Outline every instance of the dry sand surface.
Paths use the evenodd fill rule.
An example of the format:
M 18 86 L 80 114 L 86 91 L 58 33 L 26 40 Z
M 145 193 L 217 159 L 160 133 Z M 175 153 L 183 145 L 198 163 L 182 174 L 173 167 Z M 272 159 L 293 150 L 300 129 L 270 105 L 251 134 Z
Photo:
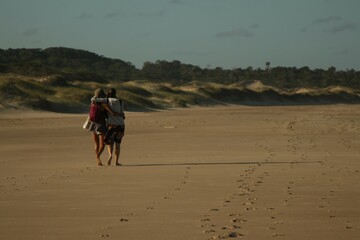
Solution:
M 360 239 L 360 116 L 359 105 L 330 105 L 323 106 L 252 107 L 239 106 L 181 109 L 143 113 L 127 113 L 127 128 L 122 148 L 121 167 L 96 167 L 91 135 L 81 128 L 86 116 L 48 113 L 0 113 L 0 239 L 8 240 L 45 239 L 122 239 L 126 240 L 139 239 L 224 239 L 228 238 L 255 239 Z M 108 155 L 105 151 L 102 157 L 104 163 Z

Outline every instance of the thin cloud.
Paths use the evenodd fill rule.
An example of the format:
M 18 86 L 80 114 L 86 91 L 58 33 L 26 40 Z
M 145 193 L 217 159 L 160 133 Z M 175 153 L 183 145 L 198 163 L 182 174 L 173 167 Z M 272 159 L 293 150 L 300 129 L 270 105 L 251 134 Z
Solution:
M 338 56 L 342 55 L 346 55 L 349 54 L 349 50 L 345 49 L 339 51 L 337 51 L 333 53 L 333 55 Z
M 78 17 L 78 18 L 82 20 L 88 19 L 92 19 L 94 17 L 93 14 L 89 13 L 84 13 L 82 14 Z
M 326 23 L 340 21 L 342 20 L 342 18 L 338 16 L 328 16 L 330 17 L 323 18 L 319 18 L 315 20 L 312 24 L 313 25 Z
M 105 15 L 106 20 L 107 19 L 112 19 L 120 16 L 120 13 L 116 12 L 112 12 Z
M 160 17 L 164 16 L 165 11 L 163 9 L 162 11 L 156 12 L 141 12 L 136 15 L 139 17 Z
M 305 32 L 311 28 L 316 26 L 318 25 L 322 25 L 329 24 L 329 23 L 342 21 L 342 18 L 339 16 L 327 16 L 329 17 L 320 18 L 316 19 L 308 26 L 301 29 L 300 30 L 301 32 Z
M 330 28 L 324 32 L 335 33 L 333 34 L 345 31 L 355 31 L 357 29 L 357 25 L 354 23 L 344 23 L 344 24 Z
M 221 38 L 226 38 L 239 37 L 250 38 L 254 36 L 254 34 L 249 30 L 244 28 L 240 28 L 238 29 L 227 31 L 221 32 L 216 34 L 216 37 Z
M 36 28 L 30 28 L 26 30 L 21 34 L 24 36 L 28 37 L 32 36 L 37 35 L 39 34 L 39 30 Z

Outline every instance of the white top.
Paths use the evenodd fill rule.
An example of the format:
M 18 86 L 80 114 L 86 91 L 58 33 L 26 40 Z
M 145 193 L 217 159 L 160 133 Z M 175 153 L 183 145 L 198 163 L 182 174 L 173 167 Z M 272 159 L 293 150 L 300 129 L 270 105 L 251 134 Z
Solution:
M 122 103 L 123 102 L 116 98 L 108 98 L 108 105 L 111 109 L 113 111 L 117 113 L 122 113 L 124 112 L 124 108 Z M 114 116 L 109 113 L 108 114 L 107 124 L 118 125 L 126 125 L 122 116 Z

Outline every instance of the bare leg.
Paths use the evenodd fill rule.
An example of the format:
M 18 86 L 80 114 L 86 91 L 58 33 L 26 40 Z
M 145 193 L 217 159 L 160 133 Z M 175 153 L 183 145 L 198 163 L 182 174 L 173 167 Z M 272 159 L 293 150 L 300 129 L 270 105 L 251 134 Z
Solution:
M 100 159 L 98 155 L 100 145 L 99 147 L 99 135 L 97 135 L 94 131 L 93 133 L 93 137 L 95 145 L 95 152 L 97 160 L 97 164 L 98 166 L 102 166 L 101 160 Z
M 99 150 L 98 148 L 97 156 L 98 166 L 103 166 L 100 158 L 101 155 L 104 150 L 105 146 L 104 140 L 104 136 L 105 135 L 101 134 L 97 136 L 99 136 Z
M 120 149 L 120 143 L 115 143 L 115 154 L 116 160 L 115 164 L 116 166 L 120 166 L 121 164 L 119 163 Z
M 113 148 L 114 144 L 112 143 L 108 145 L 108 149 L 109 157 L 107 163 L 108 166 L 112 165 L 111 164 L 112 158 Z
M 120 132 L 118 136 L 119 141 L 120 142 L 116 143 L 115 154 L 116 160 L 115 165 L 117 166 L 121 166 L 120 162 L 119 164 L 120 151 L 120 147 L 122 140 L 124 136 L 124 132 Z

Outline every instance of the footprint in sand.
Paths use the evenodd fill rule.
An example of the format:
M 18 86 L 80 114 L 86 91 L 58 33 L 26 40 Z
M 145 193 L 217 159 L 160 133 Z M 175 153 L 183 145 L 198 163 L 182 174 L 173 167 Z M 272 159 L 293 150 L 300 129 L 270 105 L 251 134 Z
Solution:
M 271 235 L 273 236 L 271 237 L 277 237 L 286 236 L 284 234 L 280 233 L 275 233 Z
M 229 216 L 231 217 L 238 216 L 242 216 L 242 214 L 240 213 L 230 213 Z
M 224 230 L 227 230 L 240 229 L 241 227 L 237 225 L 227 225 L 225 226 L 224 226 L 220 229 Z
M 211 209 L 210 211 L 214 212 L 215 211 L 219 211 L 219 209 L 215 208 Z
M 249 211 L 253 211 L 258 209 L 255 207 L 248 207 L 246 208 L 245 209 L 245 210 Z
M 233 223 L 243 223 L 247 222 L 247 220 L 239 218 L 234 218 L 230 221 Z
M 265 229 L 269 230 L 276 230 L 276 228 L 272 227 L 269 227 Z
M 241 205 L 247 205 L 245 206 L 251 205 L 255 204 L 253 203 L 255 202 L 246 202 Z
M 240 233 L 236 232 L 230 232 L 222 235 L 216 236 L 215 236 L 211 239 L 219 239 L 234 238 L 243 237 L 244 235 Z
M 203 218 L 205 219 L 202 219 L 199 221 L 204 222 L 209 222 L 211 220 L 207 218 Z

